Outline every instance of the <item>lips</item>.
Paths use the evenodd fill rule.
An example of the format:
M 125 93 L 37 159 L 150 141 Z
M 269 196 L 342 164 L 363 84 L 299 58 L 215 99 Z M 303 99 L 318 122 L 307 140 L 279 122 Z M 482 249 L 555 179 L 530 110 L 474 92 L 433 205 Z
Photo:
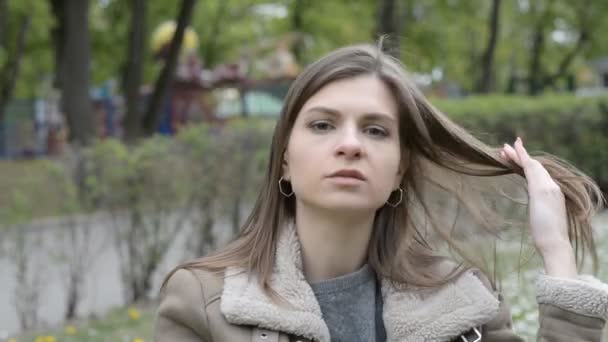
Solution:
M 360 172 L 358 170 L 350 169 L 344 169 L 333 173 L 328 176 L 331 177 L 340 177 L 353 178 L 361 180 L 366 180 L 365 176 Z

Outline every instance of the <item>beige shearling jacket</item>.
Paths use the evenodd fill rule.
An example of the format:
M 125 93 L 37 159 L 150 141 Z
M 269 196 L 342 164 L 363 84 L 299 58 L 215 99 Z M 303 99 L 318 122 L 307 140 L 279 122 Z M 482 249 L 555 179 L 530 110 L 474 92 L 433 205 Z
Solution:
M 295 307 L 287 308 L 276 305 L 264 294 L 253 276 L 249 279 L 242 269 L 229 268 L 220 276 L 201 270 L 179 270 L 170 278 L 162 295 L 155 319 L 155 342 L 177 341 L 234 342 L 282 342 L 307 341 L 330 342 L 329 330 L 322 317 L 320 307 L 303 274 L 299 243 L 294 227 L 289 227 L 282 232 L 277 244 L 275 268 L 271 281 L 272 288 Z M 510 310 L 502 296 L 494 291 L 485 277 L 471 270 L 448 285 L 432 290 L 411 289 L 396 291 L 390 287 L 387 280 L 382 280 L 383 318 L 388 342 L 436 342 L 463 341 L 506 342 L 525 341 L 512 330 Z M 539 304 L 539 317 L 538 342 L 601 342 L 602 329 L 608 317 L 608 285 L 590 276 L 580 276 L 576 279 L 564 279 L 545 276 L 540 274 L 537 283 L 537 300 Z

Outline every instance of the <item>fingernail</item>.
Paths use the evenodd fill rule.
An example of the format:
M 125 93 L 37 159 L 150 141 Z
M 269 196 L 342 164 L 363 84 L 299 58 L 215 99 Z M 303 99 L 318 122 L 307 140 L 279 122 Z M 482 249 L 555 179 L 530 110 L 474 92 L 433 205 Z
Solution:
M 522 142 L 522 141 L 520 137 L 517 137 L 517 142 L 518 140 L 521 144 Z

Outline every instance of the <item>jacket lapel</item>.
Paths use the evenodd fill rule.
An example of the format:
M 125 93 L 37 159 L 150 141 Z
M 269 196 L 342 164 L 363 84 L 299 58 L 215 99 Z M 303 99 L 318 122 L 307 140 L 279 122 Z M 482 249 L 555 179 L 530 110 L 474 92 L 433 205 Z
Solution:
M 293 222 L 283 230 L 278 240 L 274 270 L 270 282 L 273 289 L 282 297 L 290 303 L 290 307 L 277 305 L 266 296 L 258 284 L 255 275 L 247 275 L 243 269 L 232 267 L 226 270 L 220 308 L 227 321 L 233 324 L 251 325 L 296 335 L 320 342 L 330 342 L 329 330 L 322 317 L 320 307 L 312 290 L 303 275 L 300 245 Z M 475 326 L 481 325 L 488 321 L 498 312 L 499 302 L 474 275 L 467 273 L 454 282 L 438 289 L 424 290 L 413 288 L 397 291 L 391 288 L 388 280 L 382 280 L 382 292 L 384 303 L 383 316 L 388 342 L 448 341 Z
M 454 282 L 448 284 L 438 289 L 427 290 L 407 289 L 403 291 L 397 291 L 390 287 L 388 281 L 383 281 L 382 288 L 384 301 L 383 318 L 387 335 L 387 341 L 396 342 L 449 341 L 474 327 L 480 326 L 492 319 L 499 312 L 499 301 L 490 293 L 476 276 L 470 273 L 465 273 Z
M 224 287 L 221 299 L 220 308 L 228 322 L 235 324 L 248 324 L 297 335 L 313 340 L 323 342 L 330 342 L 330 336 L 329 331 L 322 317 L 321 309 L 311 288 L 306 281 L 303 274 L 299 240 L 296 235 L 295 227 L 291 224 L 281 231 L 281 235 L 277 242 L 277 249 L 273 274 L 270 282 L 273 289 L 294 307 L 283 307 L 276 304 L 267 297 L 259 286 L 255 275 L 248 276 L 243 270 L 235 268 L 227 268 L 224 282 Z

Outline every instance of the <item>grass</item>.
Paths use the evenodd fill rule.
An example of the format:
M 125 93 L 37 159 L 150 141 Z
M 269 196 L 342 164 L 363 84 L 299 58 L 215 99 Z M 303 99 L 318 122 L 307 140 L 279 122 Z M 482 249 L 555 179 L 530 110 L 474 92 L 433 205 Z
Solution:
M 152 341 L 154 312 L 155 305 L 145 307 L 131 308 L 121 308 L 112 310 L 106 315 L 99 319 L 92 319 L 77 323 L 69 324 L 53 329 L 26 333 L 22 335 L 10 338 L 5 341 L 12 342 L 104 342 L 108 341 L 117 342 L 143 342 Z

